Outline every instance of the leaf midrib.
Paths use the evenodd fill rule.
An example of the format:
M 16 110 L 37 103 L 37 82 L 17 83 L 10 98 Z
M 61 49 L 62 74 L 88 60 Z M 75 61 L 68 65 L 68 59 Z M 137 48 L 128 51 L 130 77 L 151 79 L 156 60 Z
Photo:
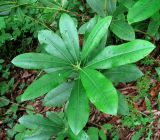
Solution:
M 100 62 L 105 61 L 119 56 L 129 54 L 135 52 L 133 53 L 138 52 L 144 50 L 150 49 L 150 47 L 146 48 L 140 49 L 137 51 L 137 50 L 125 52 L 126 53 L 119 53 L 118 55 L 114 55 L 110 57 L 102 59 L 94 63 L 88 63 L 90 64 L 85 67 L 86 68 L 90 66 L 94 65 L 98 63 L 102 63 Z M 94 61 L 93 59 L 92 61 Z

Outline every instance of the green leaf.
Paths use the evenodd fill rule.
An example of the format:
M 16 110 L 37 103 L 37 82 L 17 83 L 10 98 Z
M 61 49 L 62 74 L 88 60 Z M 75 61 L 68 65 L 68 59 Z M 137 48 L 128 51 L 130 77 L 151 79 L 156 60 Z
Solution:
M 124 98 L 124 94 L 123 96 L 122 94 L 118 92 L 118 114 L 121 115 L 128 115 L 129 113 L 129 109 L 127 101 L 125 97 Z
M 43 101 L 43 104 L 46 106 L 48 106 L 53 107 L 51 106 L 59 107 L 63 105 L 68 99 L 70 95 L 73 85 L 73 83 L 69 83 L 68 82 L 64 83 L 55 88 L 48 93 L 45 97 Z
M 155 69 L 159 77 L 160 77 L 160 67 L 156 67 Z
M 119 67 L 113 68 L 106 70 L 105 70 L 103 74 L 113 82 L 117 83 L 122 82 L 128 82 L 135 81 L 139 78 L 143 76 L 143 74 L 136 65 L 132 64 L 127 64 L 129 65 L 124 65 Z
M 17 0 L 17 3 L 20 4 L 32 4 L 38 1 L 36 0 Z
M 46 44 L 45 48 L 44 49 L 48 52 L 46 53 L 52 54 L 52 55 L 62 59 L 69 62 L 70 64 L 72 60 L 73 61 L 63 41 L 59 36 L 51 31 L 47 30 L 41 30 L 38 35 L 39 42 L 42 44 Z
M 80 52 L 79 41 L 78 33 L 74 22 L 72 18 L 68 15 L 66 14 L 62 14 L 60 20 L 59 24 L 60 28 L 60 31 L 65 44 L 68 50 L 75 61 L 78 61 L 80 56 Z
M 144 133 L 145 132 L 145 128 L 143 127 L 135 133 L 132 137 L 131 140 L 139 140 Z
M 60 114 L 53 112 L 48 112 L 46 113 L 49 120 L 50 120 L 55 124 L 62 127 L 65 127 L 65 125 L 60 113 L 62 112 L 58 113 Z
M 5 3 L 4 1 L 0 1 L 0 16 L 6 16 L 10 14 L 11 10 L 11 9 L 15 7 L 15 3 L 13 2 L 9 3 L 11 2 L 5 0 Z
M 81 83 L 82 82 L 78 80 L 75 84 L 73 89 L 71 93 L 71 95 L 69 99 L 69 103 L 67 109 L 67 116 L 69 125 L 71 129 L 75 135 L 78 135 L 83 128 L 86 124 L 88 120 L 89 116 L 89 102 L 85 94 L 85 91 Z
M 32 83 L 26 90 L 22 95 L 21 97 L 21 101 L 24 101 L 34 99 L 45 94 L 50 91 L 54 88 L 58 86 L 60 84 L 64 82 L 67 77 L 71 74 L 71 71 L 61 70 L 62 71 L 57 71 L 47 74 L 46 74 L 37 80 Z
M 158 98 L 158 110 L 160 110 L 160 93 L 159 91 Z
M 64 128 L 60 125 L 55 124 L 50 120 L 46 118 L 45 118 L 41 115 L 24 115 L 26 116 L 22 116 L 18 121 L 27 128 L 32 129 L 37 129 L 37 128 L 42 130 L 46 132 L 49 131 L 47 132 L 52 132 L 53 134 L 53 135 L 58 133 L 62 131 Z
M 146 95 L 145 99 L 146 107 L 149 112 L 153 111 L 152 110 L 151 102 L 150 101 Z
M 91 102 L 101 111 L 108 114 L 115 115 L 117 114 L 118 104 L 118 96 L 116 90 L 112 84 L 110 80 L 109 80 L 100 73 L 95 70 L 93 70 L 85 68 L 86 69 L 82 69 L 80 74 L 83 85 L 86 91 L 86 93 Z
M 88 137 L 89 135 L 90 140 L 98 140 L 98 130 L 99 132 L 98 128 L 92 127 L 90 127 L 87 131 Z
M 103 16 L 101 17 L 105 16 L 104 7 L 104 0 L 86 0 L 89 6 L 97 13 L 101 16 Z
M 112 21 L 111 27 L 110 25 L 111 30 L 115 35 L 121 39 L 130 41 L 135 39 L 135 33 L 131 25 L 130 25 L 126 22 L 122 20 L 117 20 L 113 22 Z
M 128 21 L 130 24 L 133 23 L 138 22 L 144 20 L 148 18 L 158 11 L 160 8 L 160 0 L 139 0 L 129 9 L 128 16 L 127 14 Z
M 6 27 L 6 26 L 5 22 L 4 17 L 0 17 L 0 30 L 3 29 L 7 28 Z
M 106 8 L 108 9 L 106 9 L 109 15 L 112 15 L 116 9 L 117 1 L 118 0 L 105 0 L 106 2 Z
M 78 135 L 74 135 L 72 131 L 70 129 L 69 134 L 69 136 L 70 140 L 90 140 L 88 135 L 87 135 L 85 131 L 82 130 Z
M 10 102 L 11 101 L 4 96 L 3 96 L 1 97 L 0 98 L 0 107 L 2 107 L 7 106 Z
M 119 0 L 119 2 L 123 4 L 127 9 L 128 7 L 128 9 L 132 7 L 134 3 L 134 0 L 126 0 L 128 1 L 124 0 Z
M 111 16 L 107 16 L 107 17 L 100 20 L 99 21 L 95 26 L 89 35 L 83 47 L 81 58 L 82 60 L 86 58 L 89 54 L 90 52 L 91 54 L 91 51 L 97 47 L 98 47 L 98 45 L 99 43 L 106 34 L 109 26 L 111 22 L 112 18 Z
M 51 136 L 55 135 L 53 133 L 49 131 L 45 131 L 40 129 L 40 130 L 37 131 L 33 134 L 29 136 L 25 136 L 24 140 L 50 140 L 51 138 Z
M 92 28 L 95 26 L 98 21 L 99 16 L 95 16 L 92 18 L 87 22 L 80 27 L 78 31 L 79 34 L 89 34 L 87 33 L 91 32 Z
M 105 132 L 102 131 L 104 130 L 99 130 L 99 136 L 101 139 L 102 140 L 107 140 L 107 138 Z
M 19 55 L 15 57 L 12 61 L 12 62 L 15 66 L 27 69 L 45 69 L 55 67 L 62 67 L 66 65 L 67 63 L 61 59 L 58 58 L 47 54 L 37 53 L 26 53 Z
M 87 68 L 102 69 L 107 69 L 120 66 L 123 65 L 136 62 L 136 61 L 140 60 L 146 56 L 151 52 L 152 52 L 155 47 L 153 44 L 147 41 L 138 39 L 133 41 L 119 45 L 115 45 L 109 46 L 107 47 L 98 54 L 92 61 L 88 62 L 87 66 L 86 66 Z
M 16 124 L 13 128 L 14 131 L 17 132 L 24 132 L 26 128 L 26 127 L 20 124 Z
M 147 32 L 149 35 L 154 36 L 158 33 L 158 30 L 160 26 L 160 15 L 159 11 L 157 12 L 152 16 L 148 27 Z

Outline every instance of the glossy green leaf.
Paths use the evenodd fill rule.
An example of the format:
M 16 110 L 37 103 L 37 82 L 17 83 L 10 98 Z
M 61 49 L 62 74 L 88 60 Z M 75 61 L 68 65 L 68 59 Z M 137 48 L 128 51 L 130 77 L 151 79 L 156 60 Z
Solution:
M 129 9 L 128 16 L 127 14 L 128 21 L 130 24 L 136 22 L 144 20 L 148 18 L 158 11 L 160 8 L 160 0 L 139 0 Z
M 99 132 L 98 128 L 92 127 L 90 127 L 87 131 L 88 137 L 89 135 L 90 140 L 98 140 L 99 139 L 98 136 L 98 130 Z
M 118 114 L 121 115 L 128 115 L 129 114 L 129 110 L 128 103 L 125 97 L 124 98 L 124 94 L 123 96 L 122 94 L 118 92 Z
M 70 54 L 73 58 L 73 59 L 77 61 L 78 59 L 79 61 L 80 54 L 79 39 L 77 30 L 75 24 L 73 20 L 70 16 L 66 14 L 62 14 L 62 15 L 59 22 L 60 30 L 62 37 L 67 48 L 70 53 Z
M 37 53 L 25 53 L 20 55 L 19 55 L 15 57 L 12 61 L 12 62 L 15 66 L 27 69 L 44 69 L 56 67 L 64 67 L 67 63 L 63 60 L 53 56 L 47 54 Z
M 88 120 L 89 116 L 89 102 L 87 97 L 86 96 L 85 91 L 81 83 L 82 82 L 78 80 L 75 84 L 71 93 L 71 95 L 69 99 L 69 103 L 67 109 L 67 113 L 68 123 L 71 129 L 75 135 L 78 135 L 83 128 L 86 124 Z
M 88 62 L 87 66 L 86 66 L 87 68 L 102 69 L 107 69 L 120 66 L 123 65 L 136 62 L 136 61 L 140 60 L 146 56 L 151 52 L 152 52 L 155 47 L 153 44 L 147 41 L 138 39 L 133 41 L 119 45 L 115 45 L 109 46 L 107 47 L 98 54 L 92 61 Z
M 38 35 L 39 42 L 42 44 L 45 44 L 46 45 L 44 49 L 48 52 L 46 53 L 52 54 L 52 55 L 67 61 L 70 63 L 73 61 L 63 41 L 59 36 L 51 31 L 47 30 L 41 30 Z
M 89 35 L 83 47 L 81 58 L 82 60 L 86 58 L 89 54 L 90 52 L 91 54 L 91 51 L 97 47 L 98 47 L 98 45 L 102 38 L 106 35 L 107 31 L 108 28 L 111 22 L 112 18 L 111 16 L 107 16 L 107 17 L 100 20 L 95 26 Z
M 143 76 L 143 74 L 137 66 L 133 64 L 127 64 L 129 65 L 125 65 L 118 67 L 109 69 L 104 71 L 103 74 L 113 82 L 117 83 L 122 82 L 128 82 L 135 81 L 142 76 Z
M 46 74 L 37 80 L 32 83 L 25 91 L 22 95 L 21 97 L 21 101 L 24 101 L 34 99 L 45 94 L 50 91 L 54 88 L 58 86 L 59 84 L 63 83 L 66 79 L 71 73 L 71 71 L 63 70 L 59 71 L 57 71 L 47 74 Z
M 41 115 L 24 115 L 26 116 L 22 116 L 18 121 L 27 128 L 33 129 L 37 129 L 37 128 L 42 130 L 45 131 L 49 131 L 53 133 L 54 134 L 56 134 L 64 129 L 64 128 L 56 124 L 55 124 L 50 120 L 46 118 L 45 118 Z
M 51 106 L 59 107 L 63 105 L 68 99 L 70 95 L 73 85 L 73 83 L 69 82 L 71 83 L 65 82 L 67 83 L 64 83 L 55 88 L 48 93 L 45 97 L 43 101 L 43 104 L 46 106 L 48 106 L 53 107 Z
M 110 80 L 109 80 L 100 73 L 95 70 L 89 69 L 85 68 L 87 69 L 82 69 L 80 74 L 81 78 L 81 80 L 86 91 L 86 93 L 91 102 L 101 111 L 108 114 L 115 115 L 116 115 L 118 107 L 118 96 L 116 90 Z
M 111 31 L 118 37 L 121 39 L 130 41 L 135 39 L 135 33 L 131 25 L 130 25 L 126 22 L 122 20 L 117 20 L 113 22 L 112 23 L 110 27 Z
M 104 5 L 104 0 L 86 0 L 89 6 L 97 13 L 101 16 L 103 16 L 101 17 L 105 16 Z

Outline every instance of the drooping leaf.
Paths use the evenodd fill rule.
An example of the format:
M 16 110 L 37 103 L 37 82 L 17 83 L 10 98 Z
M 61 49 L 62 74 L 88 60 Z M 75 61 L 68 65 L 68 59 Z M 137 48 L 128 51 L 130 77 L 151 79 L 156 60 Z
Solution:
M 110 80 L 109 80 L 100 73 L 95 70 L 84 68 L 86 69 L 82 69 L 80 74 L 81 78 L 81 80 L 86 91 L 86 93 L 91 102 L 101 111 L 108 114 L 115 115 L 116 115 L 118 106 L 118 96 L 116 90 Z
M 56 134 L 64 129 L 64 128 L 58 125 L 53 123 L 52 121 L 48 119 L 43 117 L 44 116 L 37 114 L 39 115 L 26 115 L 21 117 L 18 121 L 27 128 L 33 129 L 37 129 L 37 128 L 42 130 L 46 132 L 49 131 L 53 133 L 53 135 Z
M 126 22 L 122 20 L 117 20 L 113 22 L 110 27 L 112 32 L 121 39 L 130 41 L 135 39 L 135 33 L 131 25 L 130 25 Z
M 50 91 L 54 88 L 58 86 L 59 84 L 63 83 L 66 79 L 71 73 L 71 71 L 63 70 L 59 70 L 61 71 L 57 71 L 47 74 L 46 74 L 37 80 L 32 83 L 26 90 L 22 95 L 21 97 L 21 101 L 24 101 L 34 99 L 45 94 Z
M 64 83 L 55 88 L 48 93 L 45 97 L 43 103 L 45 106 L 50 106 L 59 107 L 63 105 L 68 99 L 70 95 L 71 91 L 73 87 L 73 83 L 69 82 L 71 83 L 65 82 L 67 83 Z
M 38 35 L 39 42 L 42 44 L 46 44 L 45 48 L 44 48 L 49 54 L 53 54 L 52 55 L 67 61 L 70 63 L 73 61 L 63 41 L 59 36 L 51 31 L 47 30 L 41 30 Z
M 67 63 L 63 60 L 53 56 L 47 54 L 37 53 L 25 53 L 20 55 L 19 55 L 15 57 L 12 61 L 12 62 L 15 66 L 27 69 L 44 69 L 56 67 L 64 67 Z
M 138 39 L 133 41 L 119 45 L 115 45 L 109 46 L 107 47 L 98 54 L 92 61 L 88 62 L 87 66 L 85 67 L 89 68 L 102 69 L 107 69 L 120 66 L 123 65 L 136 62 L 136 61 L 140 60 L 146 56 L 151 52 L 152 52 L 155 47 L 153 44 L 147 41 Z
M 79 39 L 77 30 L 74 22 L 70 16 L 66 14 L 62 14 L 59 22 L 60 30 L 62 37 L 67 48 L 70 53 L 70 54 L 73 58 L 75 61 L 79 60 L 80 54 Z
M 121 115 L 128 115 L 129 113 L 129 109 L 128 104 L 125 97 L 124 98 L 124 94 L 123 96 L 122 94 L 118 92 L 118 114 Z
M 130 24 L 136 22 L 144 20 L 148 18 L 158 11 L 160 8 L 160 0 L 139 0 L 129 9 L 128 16 L 127 14 L 128 21 Z
M 113 82 L 117 83 L 122 82 L 128 82 L 135 81 L 142 76 L 143 76 L 143 74 L 136 65 L 132 64 L 127 64 L 129 65 L 124 65 L 119 67 L 108 69 L 110 70 L 105 70 L 103 74 Z
M 83 128 L 86 124 L 88 120 L 89 114 L 89 102 L 87 97 L 86 96 L 85 91 L 82 85 L 80 80 L 78 80 L 75 84 L 73 89 L 71 93 L 71 95 L 69 99 L 69 103 L 67 109 L 67 116 L 69 125 L 71 129 L 75 135 L 78 135 Z
M 103 16 L 101 17 L 105 16 L 104 5 L 104 0 L 86 0 L 89 6 L 97 13 L 101 16 Z
M 107 17 L 100 20 L 95 26 L 89 35 L 83 47 L 81 58 L 83 60 L 90 54 L 88 53 L 92 53 L 90 52 L 97 47 L 98 47 L 98 45 L 101 40 L 105 35 L 107 32 L 107 30 L 111 22 L 112 18 L 111 16 L 107 16 Z

